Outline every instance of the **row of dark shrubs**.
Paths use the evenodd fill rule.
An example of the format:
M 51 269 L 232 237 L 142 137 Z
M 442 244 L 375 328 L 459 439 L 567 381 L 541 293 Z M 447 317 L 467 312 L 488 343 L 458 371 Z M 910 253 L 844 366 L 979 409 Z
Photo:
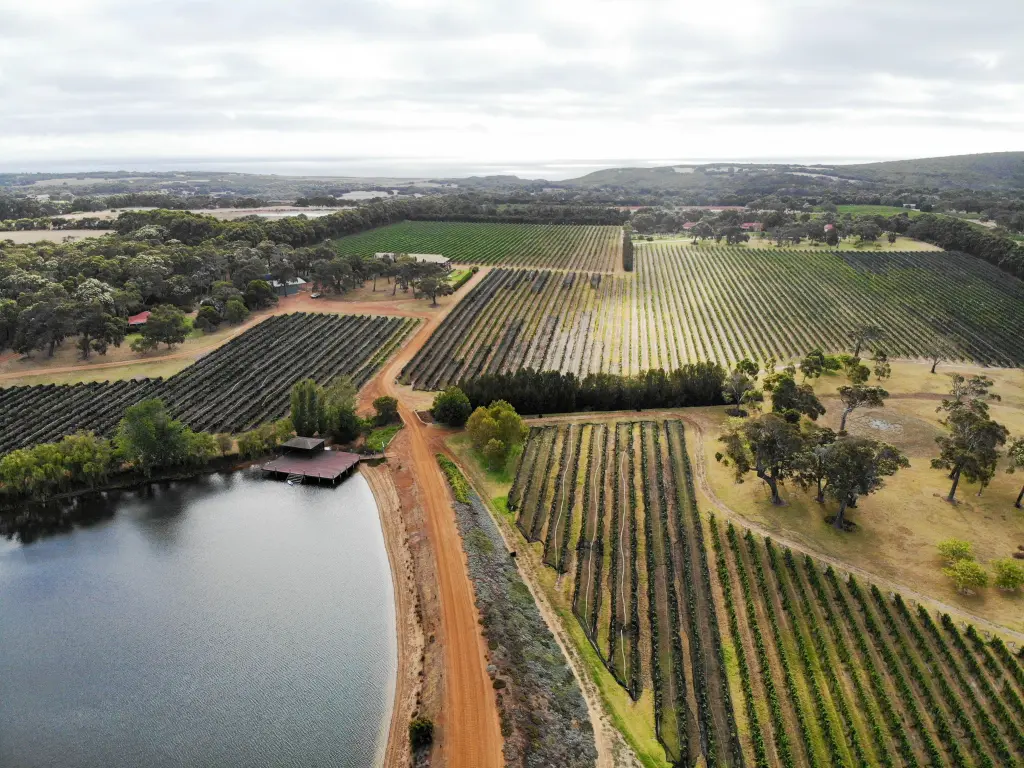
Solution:
M 496 400 L 506 400 L 521 414 L 565 413 L 590 410 L 599 411 L 632 410 L 717 405 L 723 404 L 722 392 L 726 373 L 720 363 L 698 362 L 667 372 L 661 369 L 654 369 L 632 376 L 601 373 L 588 375 L 581 379 L 571 373 L 563 374 L 556 371 L 537 371 L 529 367 L 508 373 L 486 374 L 462 381 L 458 386 L 468 396 L 473 407 L 485 406 Z

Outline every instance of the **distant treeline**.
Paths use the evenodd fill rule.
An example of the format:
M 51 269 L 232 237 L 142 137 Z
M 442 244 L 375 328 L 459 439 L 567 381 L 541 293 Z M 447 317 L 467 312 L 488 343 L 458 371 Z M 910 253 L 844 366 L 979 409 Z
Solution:
M 569 206 L 563 207 L 539 206 L 534 210 L 527 212 L 517 211 L 505 213 L 454 213 L 412 214 L 408 218 L 412 220 L 444 221 L 486 223 L 581 225 L 604 225 L 619 226 L 629 219 L 629 213 L 612 208 L 585 208 Z
M 725 403 L 722 396 L 726 372 L 718 363 L 698 362 L 667 372 L 660 369 L 649 370 L 634 376 L 623 376 L 611 374 L 590 374 L 581 379 L 572 374 L 563 374 L 556 371 L 539 371 L 529 368 L 501 374 L 487 374 L 462 381 L 458 386 L 468 397 L 473 407 L 485 406 L 496 400 L 507 400 L 520 414 L 534 414 L 649 409 L 717 405 Z
M 171 237 L 187 245 L 196 245 L 217 238 L 223 242 L 242 241 L 254 246 L 265 240 L 300 247 L 317 244 L 326 240 L 354 234 L 408 219 L 450 221 L 479 221 L 513 223 L 577 224 L 621 224 L 628 215 L 613 209 L 549 206 L 519 206 L 506 212 L 468 213 L 454 206 L 444 204 L 451 199 L 426 197 L 370 201 L 356 208 L 346 209 L 317 218 L 293 217 L 271 220 L 249 217 L 231 221 L 223 221 L 207 215 L 174 210 L 129 211 L 121 214 L 112 226 L 120 235 L 128 235 L 144 226 L 157 225 L 166 228 Z
M 149 192 L 135 192 L 92 197 L 77 197 L 68 210 L 74 212 L 85 212 L 109 209 L 140 207 L 151 207 L 175 210 L 235 208 L 256 208 L 266 206 L 269 202 L 261 198 L 237 196 L 182 195 L 170 193 Z
M 991 234 L 963 220 L 946 216 L 924 215 L 910 221 L 905 234 L 917 239 L 934 244 L 946 250 L 959 251 L 984 260 L 1019 278 L 1024 278 L 1024 249 L 1017 245 L 1012 239 Z

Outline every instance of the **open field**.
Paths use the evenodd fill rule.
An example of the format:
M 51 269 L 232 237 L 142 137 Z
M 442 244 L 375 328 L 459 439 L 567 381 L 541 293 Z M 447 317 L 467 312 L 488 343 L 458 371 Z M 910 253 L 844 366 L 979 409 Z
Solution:
M 272 316 L 167 380 L 154 379 L 62 386 L 49 385 L 0 388 L 0 453 L 37 443 L 50 442 L 80 429 L 109 435 L 128 406 L 148 397 L 161 397 L 174 415 L 198 430 L 238 432 L 287 414 L 292 383 L 309 376 L 324 384 L 340 374 L 351 375 L 358 387 L 365 383 L 401 343 L 416 321 L 397 318 L 300 313 Z
M 339 253 L 370 256 L 378 252 L 419 253 L 439 253 L 458 263 L 588 270 L 612 272 L 622 264 L 622 229 L 614 226 L 589 226 L 406 221 L 335 240 L 334 244 Z
M 905 214 L 912 218 L 922 215 L 922 212 L 917 210 L 894 206 L 876 205 L 838 205 L 837 212 L 841 215 L 848 214 L 856 216 L 864 216 L 879 215 L 888 217 L 896 215 Z
M 462 300 L 402 375 L 417 388 L 433 390 L 475 375 L 532 367 L 585 375 L 592 372 L 633 373 L 652 368 L 674 369 L 685 363 L 711 359 L 727 364 L 742 358 L 793 360 L 818 347 L 833 353 L 850 349 L 849 333 L 861 324 L 877 324 L 887 332 L 881 344 L 891 357 L 922 358 L 936 351 L 951 359 L 966 358 L 989 364 L 1017 364 L 1024 360 L 1024 285 L 978 259 L 948 252 L 867 253 L 684 247 L 668 244 L 650 244 L 636 251 L 636 273 L 626 276 L 494 269 Z
M 781 766 L 1018 765 L 1024 757 L 1024 671 L 1005 645 L 938 613 L 931 602 L 920 603 L 827 564 L 735 525 L 698 514 L 682 423 L 667 414 L 653 414 L 645 420 L 583 414 L 539 422 L 533 427 L 513 484 L 483 478 L 482 485 L 493 495 L 506 490 L 524 554 L 547 566 L 543 586 L 586 658 L 594 654 L 618 682 L 618 693 L 602 684 L 603 669 L 590 669 L 614 718 L 646 766 L 713 764 Z M 475 463 L 464 442 L 451 440 L 467 464 Z M 729 751 L 734 730 L 740 754 Z
M 67 239 L 78 240 L 85 238 L 99 237 L 111 233 L 112 230 L 82 229 L 65 229 L 61 230 L 29 230 L 4 232 L 0 230 L 0 241 L 10 240 L 17 244 L 41 242 L 63 242 Z

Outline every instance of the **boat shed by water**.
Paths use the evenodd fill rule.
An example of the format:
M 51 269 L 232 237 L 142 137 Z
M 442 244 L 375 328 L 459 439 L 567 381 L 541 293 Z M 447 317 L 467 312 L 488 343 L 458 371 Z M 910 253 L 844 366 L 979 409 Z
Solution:
M 326 449 L 324 440 L 318 438 L 296 437 L 282 444 L 282 455 L 262 466 L 263 471 L 276 478 L 299 482 L 311 479 L 319 483 L 325 481 L 335 485 L 352 474 L 361 458 L 360 454 Z

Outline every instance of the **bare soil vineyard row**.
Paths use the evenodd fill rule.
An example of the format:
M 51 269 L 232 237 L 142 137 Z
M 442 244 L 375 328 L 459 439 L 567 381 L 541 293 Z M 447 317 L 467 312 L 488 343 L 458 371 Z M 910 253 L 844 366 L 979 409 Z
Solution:
M 690 362 L 712 360 L 728 364 L 744 357 L 792 360 L 817 347 L 830 352 L 850 350 L 850 331 L 867 322 L 885 330 L 883 345 L 891 357 L 927 357 L 935 353 L 947 359 L 970 359 L 984 364 L 1017 365 L 1024 361 L 1024 285 L 978 259 L 947 252 L 863 253 L 679 247 L 665 244 L 645 246 L 636 256 L 636 272 L 626 276 L 501 269 L 493 270 L 463 299 L 402 373 L 418 389 L 437 389 L 480 374 L 504 372 L 530 367 L 584 376 L 589 373 L 634 374 L 649 368 L 673 369 Z
M 417 321 L 398 318 L 305 313 L 272 316 L 170 378 L 66 385 L 25 386 L 0 389 L 0 454 L 25 446 L 57 440 L 80 429 L 110 435 L 126 408 L 146 398 L 161 397 L 173 413 L 195 429 L 214 432 L 238 432 L 283 416 L 288 412 L 290 387 L 298 380 L 311 377 L 323 384 L 341 374 L 352 376 L 357 386 L 364 384 L 397 347 Z
M 859 582 L 743 530 L 701 518 L 696 505 L 682 421 L 606 421 L 533 427 L 508 499 L 523 535 L 543 552 L 544 562 L 570 579 L 573 614 L 612 675 L 636 699 L 648 685 L 653 692 L 655 731 L 673 765 L 833 766 L 837 768 L 880 766 L 1024 766 L 1024 672 L 1016 655 L 997 639 L 985 640 L 971 627 L 964 632 L 948 618 Z

